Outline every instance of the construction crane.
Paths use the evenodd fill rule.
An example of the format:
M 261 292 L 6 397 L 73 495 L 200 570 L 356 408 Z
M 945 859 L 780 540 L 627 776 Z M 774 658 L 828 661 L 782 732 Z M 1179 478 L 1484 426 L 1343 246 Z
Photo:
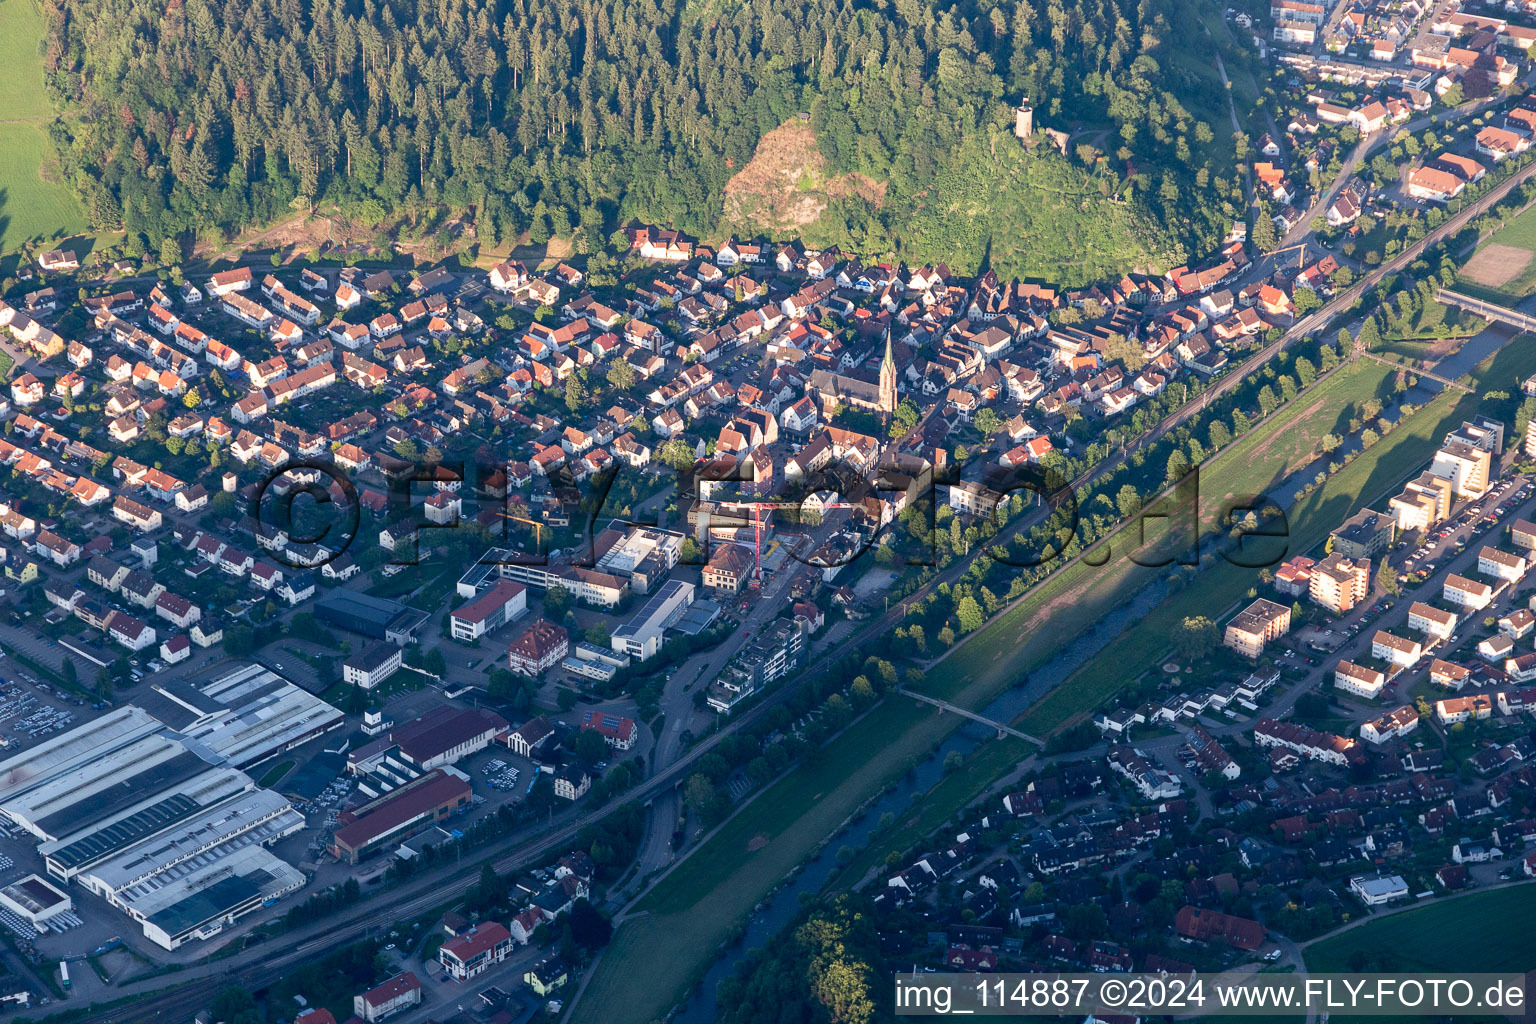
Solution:
M 1280 249 L 1274 250 L 1264 255 L 1268 257 L 1276 257 L 1294 250 L 1299 250 L 1297 269 L 1299 272 L 1303 268 L 1306 254 L 1306 250 L 1311 243 L 1309 242 L 1304 242 L 1299 244 L 1290 246 Z
M 799 509 L 804 508 L 804 502 L 778 501 L 754 501 L 733 503 L 739 505 L 749 505 L 752 509 L 754 537 L 755 579 L 760 580 L 762 575 L 762 543 L 764 523 L 762 509 L 794 508 Z M 842 509 L 850 510 L 860 507 L 857 503 L 835 501 L 820 504 L 821 510 Z

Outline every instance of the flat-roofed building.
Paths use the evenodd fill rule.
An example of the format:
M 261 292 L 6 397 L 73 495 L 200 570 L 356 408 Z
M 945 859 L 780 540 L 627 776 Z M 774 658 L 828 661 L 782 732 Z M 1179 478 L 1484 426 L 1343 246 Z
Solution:
M 0 761 L 0 810 L 9 802 L 68 771 L 86 764 L 106 754 L 162 730 L 163 724 L 137 706 L 125 705 L 110 711 L 89 723 L 45 739 L 20 753 Z
M 414 642 L 416 631 L 427 618 L 425 613 L 410 608 L 401 602 L 372 596 L 349 588 L 335 588 L 316 600 L 314 610 L 317 618 L 329 625 L 379 640 L 384 640 L 402 646 Z
M 88 859 L 72 868 L 72 881 L 115 904 L 123 905 L 124 893 L 141 887 L 157 877 L 174 877 L 189 865 L 198 866 L 220 860 L 242 848 L 267 846 L 305 828 L 305 819 L 285 798 L 270 790 L 252 788 L 170 821 L 157 832 L 130 818 L 122 820 L 123 831 L 147 832 L 129 845 L 112 846 L 112 825 L 41 847 L 51 875 L 64 877 L 56 868 L 83 856 Z M 166 802 L 187 793 L 184 789 L 157 802 L 158 808 L 175 814 L 180 804 Z M 155 809 L 145 808 L 136 812 L 140 818 L 152 815 Z M 89 858 L 93 851 L 100 851 L 94 859 Z
M 1487 449 L 1478 448 L 1460 441 L 1453 441 L 1437 450 L 1428 472 L 1451 480 L 1456 497 L 1477 500 L 1487 492 L 1490 478 L 1491 454 Z
M 647 594 L 652 585 L 660 582 L 678 563 L 684 537 L 681 533 L 614 522 L 593 540 L 597 556 L 595 567 L 601 573 L 629 580 L 631 588 L 638 594 Z
M 1226 625 L 1223 644 L 1246 657 L 1256 659 L 1261 655 L 1267 643 L 1288 633 L 1291 620 L 1291 608 L 1263 598 L 1256 600 L 1237 615 Z
M 1336 551 L 1331 553 L 1313 567 L 1309 581 L 1309 594 L 1314 601 L 1335 615 L 1343 615 L 1355 607 L 1370 594 L 1370 560 L 1350 558 Z
M 240 767 L 254 765 L 346 724 L 343 712 L 264 667 L 254 664 L 238 668 L 197 687 L 176 683 L 154 684 L 153 691 L 165 700 L 151 704 L 151 712 L 182 710 L 185 719 L 165 723 Z
M 36 874 L 30 874 L 0 889 L 0 905 L 35 926 L 44 925 L 50 920 L 73 909 L 73 901 L 68 894 Z
M 0 803 L 0 808 L 9 820 L 43 841 L 53 840 L 93 823 L 120 806 L 138 802 L 143 794 L 182 784 L 214 767 L 171 735 L 160 731 L 60 773 L 24 793 L 16 794 Z
M 1371 559 L 1383 554 L 1389 549 L 1394 539 L 1396 524 L 1391 516 L 1364 507 L 1332 532 L 1332 551 L 1352 559 Z
M 1390 500 L 1390 507 L 1399 531 L 1427 531 L 1447 517 L 1454 497 L 1454 484 L 1448 477 L 1427 471 L 1405 485 L 1404 491 Z
M 1399 899 L 1406 898 L 1409 894 L 1409 887 L 1401 876 L 1371 877 L 1363 876 L 1351 878 L 1349 884 L 1350 889 L 1368 906 L 1377 906 Z
M 211 938 L 242 917 L 261 908 L 263 904 L 296 891 L 306 885 L 306 876 L 259 846 L 250 846 L 176 876 L 156 879 L 156 884 L 144 884 L 121 892 L 116 903 L 141 924 L 146 938 L 171 951 L 190 941 Z
M 692 604 L 694 599 L 694 588 L 692 584 L 682 580 L 669 580 L 649 599 L 644 607 L 628 622 L 613 630 L 610 640 L 611 648 L 638 661 L 644 661 L 659 653 L 664 640 L 665 631 L 677 622 Z

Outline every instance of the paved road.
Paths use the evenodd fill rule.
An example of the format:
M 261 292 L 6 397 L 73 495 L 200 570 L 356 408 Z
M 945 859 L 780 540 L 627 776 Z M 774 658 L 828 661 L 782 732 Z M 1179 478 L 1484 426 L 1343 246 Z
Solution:
M 480 859 L 468 866 L 365 901 L 362 905 L 322 923 L 295 930 L 260 947 L 242 963 L 223 961 L 217 967 L 189 968 L 176 976 L 186 982 L 162 994 L 134 996 L 133 1006 L 86 1016 L 85 1024 L 149 1024 L 162 1014 L 205 1003 L 232 980 L 254 989 L 268 985 L 321 952 L 365 937 L 399 921 L 461 896 L 479 877 Z M 1523 169 L 1313 313 L 1297 322 L 1284 337 L 1262 348 L 1216 382 L 1200 401 L 1185 404 L 1122 453 L 1083 473 L 1072 485 L 1079 489 L 1116 468 L 1131 453 L 1149 445 L 1200 412 L 1211 398 L 1229 391 L 1287 345 L 1325 324 L 1386 275 L 1400 270 L 1431 245 L 1460 229 L 1536 172 L 1535 163 Z M 658 771 L 627 796 L 645 802 L 673 790 L 724 735 L 755 723 L 789 697 L 797 687 L 783 686 L 767 694 L 756 706 L 734 717 L 730 725 L 667 763 L 658 755 Z M 538 835 L 504 843 L 490 851 L 496 869 L 506 872 L 565 850 L 583 828 L 602 817 L 604 812 L 587 810 Z M 866 622 L 847 642 L 856 646 L 889 632 L 901 621 L 901 607 Z M 911 597 L 921 597 L 938 584 L 956 581 L 984 551 L 979 550 L 943 571 Z M 733 644 L 697 665 L 693 677 L 697 681 L 707 663 L 723 664 L 734 648 Z M 681 733 L 670 735 L 670 725 L 658 742 L 660 754 L 675 748 Z M 774 602 L 761 599 L 748 620 L 760 622 Z M 122 988 L 124 996 L 154 988 L 154 981 Z M 807 667 L 806 677 L 829 666 L 829 657 Z M 1014 528 L 1027 527 L 1044 513 L 1039 509 Z

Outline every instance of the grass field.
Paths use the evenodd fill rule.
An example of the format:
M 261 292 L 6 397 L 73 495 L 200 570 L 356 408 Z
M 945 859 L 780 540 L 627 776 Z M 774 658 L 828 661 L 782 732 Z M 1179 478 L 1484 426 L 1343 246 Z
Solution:
M 262 778 L 258 785 L 264 788 L 269 788 L 278 784 L 295 766 L 295 762 L 291 760 L 284 760 L 271 768 Z
M 1021 720 L 1022 728 L 1034 734 L 1047 734 L 1103 703 L 1126 685 L 1165 647 L 1172 628 L 1186 616 L 1204 614 L 1213 617 L 1243 597 L 1256 582 L 1255 571 L 1220 563 L 1202 574 L 1199 586 L 1177 594 L 1120 636 L 1112 649 L 1113 655 L 1095 658 L 1034 706 Z M 1414 414 L 1409 421 L 1330 478 L 1326 485 L 1290 511 L 1291 553 L 1301 553 L 1319 542 L 1357 507 L 1377 500 L 1400 483 L 1413 468 L 1426 461 L 1447 429 L 1476 411 L 1476 399 L 1470 396 L 1458 403 L 1459 392 L 1447 392 Z
M 44 16 L 32 0 L 0 0 L 0 92 L 7 100 L 5 120 L 0 121 L 0 253 L 12 251 L 31 238 L 57 239 L 84 232 L 87 226 L 82 206 L 66 183 L 45 179 L 52 153 L 44 128 L 53 115 L 43 90 L 40 49 L 45 32 Z
M 1536 206 L 1516 217 L 1479 244 L 1471 259 L 1466 264 L 1455 288 L 1495 301 L 1520 299 L 1536 291 Z M 1521 265 L 1522 252 L 1531 256 Z
M 1363 924 L 1337 935 L 1314 943 L 1304 950 L 1306 965 L 1312 972 L 1349 972 L 1351 955 L 1359 951 L 1372 957 L 1391 956 L 1398 966 L 1378 968 L 1383 970 L 1408 971 L 1522 973 L 1536 969 L 1536 884 L 1526 884 L 1439 901 Z

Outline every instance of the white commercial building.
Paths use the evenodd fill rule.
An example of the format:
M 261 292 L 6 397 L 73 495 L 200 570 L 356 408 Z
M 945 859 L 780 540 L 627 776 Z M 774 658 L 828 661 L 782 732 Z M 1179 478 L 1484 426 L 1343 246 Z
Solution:
M 611 634 L 610 643 L 613 650 L 642 662 L 658 654 L 663 644 L 665 631 L 680 619 L 694 600 L 694 586 L 686 581 L 668 580 L 630 622 L 616 628 Z
M 1376 906 L 1409 896 L 1408 885 L 1402 877 L 1394 875 L 1373 877 L 1357 876 L 1350 879 L 1349 888 L 1368 906 Z

